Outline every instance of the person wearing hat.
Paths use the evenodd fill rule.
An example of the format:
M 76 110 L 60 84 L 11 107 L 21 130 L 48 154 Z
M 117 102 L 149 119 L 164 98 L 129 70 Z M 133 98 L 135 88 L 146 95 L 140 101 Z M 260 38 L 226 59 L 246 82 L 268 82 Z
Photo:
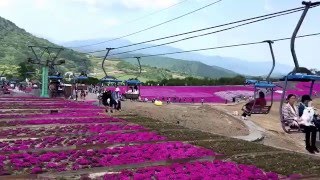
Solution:
M 299 113 L 300 118 L 301 117 L 305 108 L 306 107 L 310 107 L 311 105 L 312 100 L 310 96 L 308 95 L 303 95 L 301 98 L 301 103 L 300 101 L 298 109 Z
M 112 100 L 111 104 L 115 107 L 113 108 L 119 110 L 121 109 L 120 92 L 120 88 L 119 90 L 118 86 L 112 94 Z
M 299 105 L 299 116 L 301 117 L 303 114 L 303 110 L 304 112 L 305 107 L 312 107 L 312 100 L 310 96 L 308 95 L 304 95 L 301 97 L 301 101 Z M 318 116 L 319 115 L 315 114 L 313 123 L 314 123 L 318 131 L 320 132 L 320 119 L 319 121 Z M 319 140 L 320 138 L 320 133 L 319 135 Z

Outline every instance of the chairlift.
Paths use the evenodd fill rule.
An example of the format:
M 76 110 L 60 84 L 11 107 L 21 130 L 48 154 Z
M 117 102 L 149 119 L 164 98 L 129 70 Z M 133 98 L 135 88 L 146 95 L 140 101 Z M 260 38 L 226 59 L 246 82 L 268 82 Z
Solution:
M 75 85 L 75 89 L 76 91 L 81 90 L 85 90 L 87 89 L 87 85 L 85 85 L 85 83 L 88 79 L 88 78 L 87 74 L 83 71 L 79 76 L 75 76 L 74 80 L 75 82 L 74 81 Z
M 275 65 L 275 59 L 273 51 L 272 44 L 275 42 L 268 40 L 267 41 L 263 41 L 269 44 L 269 46 L 273 62 L 272 68 L 271 69 L 265 81 L 253 80 L 247 79 L 245 82 L 246 85 L 253 85 L 254 87 L 254 102 L 252 107 L 248 110 L 245 104 L 241 109 L 249 115 L 254 114 L 268 114 L 270 111 L 273 104 L 273 102 L 274 88 L 277 86 L 270 81 L 270 77 L 274 69 Z M 261 90 L 262 89 L 264 89 L 271 92 L 271 97 L 270 104 L 265 106 L 261 106 L 256 104 L 257 96 Z
M 311 98 L 312 96 L 313 88 L 315 81 L 320 81 L 320 76 L 314 74 L 308 69 L 304 67 L 300 67 L 299 64 L 295 51 L 295 40 L 298 32 L 304 20 L 307 13 L 311 6 L 320 5 L 320 2 L 307 2 L 303 1 L 302 4 L 306 6 L 296 26 L 292 36 L 291 39 L 290 48 L 291 46 L 291 52 L 293 59 L 295 67 L 293 71 L 289 72 L 286 76 L 280 79 L 280 81 L 284 81 L 283 93 L 282 93 L 280 105 L 279 109 L 280 119 L 284 132 L 289 133 L 300 133 L 304 130 L 298 127 L 289 127 L 288 121 L 284 119 L 283 112 L 282 108 L 285 101 L 286 92 L 288 87 L 288 83 L 289 81 L 294 82 L 311 82 L 311 87 L 310 85 L 309 94 Z
M 106 71 L 104 67 L 104 64 L 106 60 L 109 53 L 113 48 L 107 48 L 107 52 L 102 62 L 102 69 L 105 75 L 105 77 L 101 79 L 100 80 L 101 83 L 113 83 L 117 85 L 117 84 L 122 82 L 123 81 L 119 80 L 113 76 L 108 76 Z
M 117 79 L 113 76 L 105 76 L 104 78 L 100 79 L 100 82 L 103 83 L 113 83 L 117 84 L 123 81 Z
M 128 99 L 135 100 L 139 98 L 140 94 L 140 89 L 141 91 L 140 85 L 142 84 L 140 80 L 138 80 L 138 78 L 141 74 L 142 70 L 140 60 L 141 57 L 134 57 L 137 59 L 139 67 L 139 73 L 137 77 L 133 79 L 129 79 L 125 81 L 126 87 L 127 85 L 127 89 L 126 93 L 124 93 L 125 98 Z M 131 89 L 131 92 L 128 90 Z M 135 89 L 136 91 L 133 90 Z M 135 93 L 136 92 L 138 93 Z
M 48 76 L 49 80 L 61 80 L 64 78 L 60 75 L 50 75 L 52 76 Z
M 50 68 L 50 72 L 48 73 L 52 74 L 48 76 L 48 79 L 52 81 L 53 82 L 61 82 L 61 81 L 63 78 L 64 77 L 60 75 L 62 74 L 56 70 L 53 64 L 52 64 L 48 67 Z
M 82 65 L 82 67 L 86 67 L 85 69 L 81 71 L 80 75 L 75 77 L 75 81 L 80 83 L 83 82 L 87 81 L 88 80 L 87 69 L 88 66 L 85 59 L 84 59 L 81 61 L 80 62 Z
M 88 80 L 88 78 L 87 73 L 83 71 L 83 73 L 82 71 L 80 75 L 75 77 L 76 82 L 83 82 L 87 80 Z

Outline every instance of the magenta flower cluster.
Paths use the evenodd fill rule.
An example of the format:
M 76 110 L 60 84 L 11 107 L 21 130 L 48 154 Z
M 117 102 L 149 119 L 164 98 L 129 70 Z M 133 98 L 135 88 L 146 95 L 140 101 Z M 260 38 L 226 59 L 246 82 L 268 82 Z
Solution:
M 29 103 L 31 104 L 1 104 L 0 107 L 2 109 L 51 109 L 74 108 L 92 108 L 92 105 L 86 104 L 78 104 L 74 103 L 70 104 L 63 103 L 55 104 L 35 104 Z
M 237 180 L 243 179 L 244 180 L 252 179 L 267 180 L 277 180 L 281 178 L 278 174 L 271 172 L 265 172 L 255 166 L 237 164 L 233 162 L 226 162 L 217 160 L 212 162 L 200 162 L 177 164 L 173 164 L 169 166 L 165 166 L 151 167 L 139 169 L 135 171 L 130 171 L 126 170 L 116 174 L 107 174 L 102 178 L 106 180 L 112 179 L 116 180 L 143 179 L 197 179 L 210 180 L 214 179 Z
M 0 155 L 0 164 L 3 164 L 3 172 L 7 171 L 10 166 L 13 170 L 19 172 L 23 170 L 32 173 L 39 173 L 47 171 L 59 171 L 74 170 L 86 168 L 101 167 L 105 167 L 117 165 L 132 164 L 147 162 L 170 160 L 195 157 L 214 156 L 219 155 L 209 150 L 202 148 L 179 142 L 164 142 L 166 143 L 148 144 L 132 146 L 116 147 L 112 149 L 111 148 L 96 150 L 80 149 L 82 150 L 72 150 L 57 152 L 33 153 L 28 153 L 5 155 Z
M 95 112 L 97 111 L 91 112 L 92 111 L 71 112 L 67 112 L 55 114 L 47 114 L 49 113 L 41 114 L 34 113 L 30 114 L 21 114 L 21 112 L 19 111 L 20 113 L 18 114 L 9 114 L 11 113 L 5 114 L 0 114 L 0 118 L 13 119 L 22 118 L 26 118 L 30 119 L 35 118 L 55 119 L 64 118 L 73 119 L 79 117 L 93 117 L 97 116 L 106 117 L 100 112 Z
M 77 146 L 97 144 L 107 144 L 120 143 L 137 142 L 160 141 L 165 140 L 166 138 L 158 135 L 154 132 L 137 132 L 133 133 L 126 133 L 104 134 L 99 134 L 88 136 L 80 137 L 82 136 L 66 137 L 57 137 L 59 136 L 51 137 L 47 137 L 36 139 L 18 140 L 4 141 L 0 142 L 0 153 L 6 153 L 14 151 L 18 151 L 27 150 L 35 148 L 48 148 L 61 147 L 77 145 Z
M 76 118 L 78 119 L 72 118 L 65 118 L 61 119 L 50 119 L 24 120 L 9 121 L 7 122 L 8 126 L 25 125 L 36 125 L 55 124 L 70 124 L 87 123 L 98 123 L 117 122 L 124 122 L 124 121 L 119 119 L 113 118 Z
M 205 160 L 212 159 L 221 155 L 210 150 L 180 142 L 163 142 L 167 138 L 154 132 L 146 132 L 147 128 L 137 125 L 132 125 L 121 119 L 113 118 L 103 114 L 103 108 L 94 106 L 90 103 L 67 101 L 60 99 L 53 99 L 30 97 L 2 97 L 0 107 L 0 118 L 8 118 L 1 122 L 1 126 L 19 126 L 0 129 L 0 137 L 7 138 L 18 138 L 25 137 L 25 139 L 0 141 L 0 175 L 21 174 L 37 174 L 47 172 L 55 172 L 87 169 L 99 167 L 109 167 L 125 165 L 132 166 L 140 164 L 159 163 L 168 165 L 148 167 L 132 170 L 125 170 L 118 173 L 104 175 L 101 179 L 202 179 L 206 180 L 213 179 L 224 179 L 228 180 L 249 179 L 273 180 L 282 178 L 278 174 L 264 171 L 254 166 L 238 164 L 233 162 L 214 161 L 198 162 L 189 162 L 198 159 Z M 59 108 L 59 113 L 52 114 L 48 111 Z M 32 127 L 23 126 L 36 125 Z M 40 137 L 34 139 L 29 137 Z
M 31 137 L 42 136 L 63 135 L 77 135 L 103 133 L 113 131 L 115 132 L 120 131 L 131 131 L 146 130 L 145 128 L 139 125 L 117 124 L 87 124 L 83 125 L 77 125 L 55 126 L 46 127 L 32 128 L 25 128 L 21 127 L 15 128 L 10 128 L 3 130 L 0 131 L 0 137 L 12 137 Z

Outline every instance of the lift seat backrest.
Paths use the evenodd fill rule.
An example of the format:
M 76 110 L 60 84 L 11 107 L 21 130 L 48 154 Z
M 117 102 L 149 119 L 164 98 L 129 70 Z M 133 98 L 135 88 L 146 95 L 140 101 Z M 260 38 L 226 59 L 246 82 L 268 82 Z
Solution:
M 251 114 L 268 114 L 271 108 L 271 106 L 261 106 L 263 107 L 259 106 L 257 106 L 253 107 L 253 109 L 251 110 Z

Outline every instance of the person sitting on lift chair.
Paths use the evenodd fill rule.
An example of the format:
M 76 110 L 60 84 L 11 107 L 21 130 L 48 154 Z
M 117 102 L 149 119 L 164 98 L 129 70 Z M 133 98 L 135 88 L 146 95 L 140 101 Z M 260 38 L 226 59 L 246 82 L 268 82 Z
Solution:
M 267 102 L 266 101 L 264 92 L 260 91 L 259 94 L 259 98 L 255 99 L 257 100 L 252 100 L 245 105 L 244 111 L 242 115 L 242 119 L 247 119 L 247 115 L 248 116 L 252 115 L 250 113 L 253 107 L 253 105 L 256 107 L 262 107 L 266 106 Z

